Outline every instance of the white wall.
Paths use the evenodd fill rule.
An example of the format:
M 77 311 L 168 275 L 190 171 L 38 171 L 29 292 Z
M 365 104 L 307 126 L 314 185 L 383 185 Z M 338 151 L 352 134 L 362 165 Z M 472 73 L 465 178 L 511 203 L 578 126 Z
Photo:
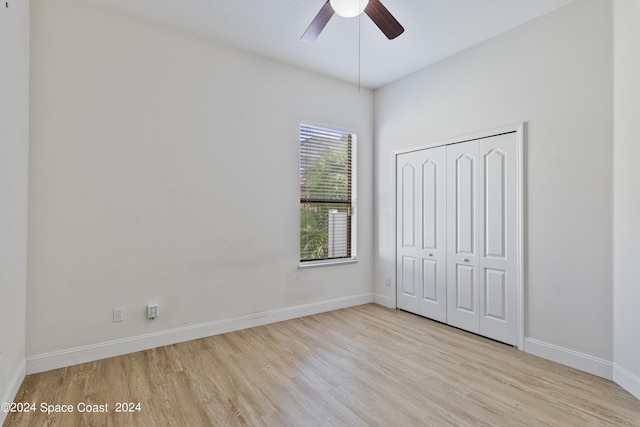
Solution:
M 390 302 L 393 288 L 384 286 L 385 275 L 394 277 L 393 242 L 393 154 L 395 150 L 519 122 L 527 122 L 525 153 L 525 246 L 526 350 L 611 377 L 612 345 L 612 195 L 612 4 L 598 0 L 580 0 L 387 86 L 375 92 L 375 190 L 376 207 L 375 228 L 377 232 L 375 286 L 377 300 Z
M 614 379 L 640 399 L 640 337 L 638 333 L 640 322 L 640 312 L 637 307 L 640 300 L 640 278 L 636 267 L 640 258 L 640 202 L 638 162 L 640 151 L 637 122 L 640 115 L 640 84 L 637 79 L 640 74 L 640 58 L 638 54 L 638 40 L 640 40 L 640 0 L 615 0 L 614 5 L 614 113 L 614 306 Z
M 7 9 L 3 2 L 0 12 L 0 206 L 0 402 L 12 401 L 25 374 L 25 331 L 26 269 L 28 166 L 29 78 L 29 1 L 15 1 Z M 7 414 L 0 411 L 0 425 Z
M 32 6 L 32 85 L 29 267 L 27 355 L 35 371 L 74 362 L 74 353 L 94 348 L 89 358 L 109 355 L 94 345 L 179 330 L 248 315 L 337 300 L 344 304 L 371 299 L 372 253 L 372 92 L 227 48 L 180 31 L 113 12 L 79 0 L 34 0 Z M 299 269 L 298 125 L 302 119 L 344 127 L 358 133 L 359 233 L 357 264 Z M 146 303 L 159 302 L 161 316 L 151 323 L 143 317 Z M 113 307 L 125 307 L 125 321 L 112 323 Z M 114 352 L 134 350 L 135 346 L 119 346 Z

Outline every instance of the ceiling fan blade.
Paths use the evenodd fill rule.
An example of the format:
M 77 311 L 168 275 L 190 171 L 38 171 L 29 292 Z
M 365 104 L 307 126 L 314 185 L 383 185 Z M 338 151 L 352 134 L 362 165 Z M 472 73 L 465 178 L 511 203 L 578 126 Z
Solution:
M 385 35 L 389 39 L 391 40 L 397 37 L 404 32 L 404 28 L 389 11 L 379 0 L 370 0 L 366 8 L 365 7 L 365 12 Z
M 329 0 L 326 1 L 326 2 L 319 12 L 313 20 L 301 38 L 302 41 L 312 41 L 316 40 L 319 35 L 322 31 L 328 22 L 334 14 L 334 11 L 331 5 Z

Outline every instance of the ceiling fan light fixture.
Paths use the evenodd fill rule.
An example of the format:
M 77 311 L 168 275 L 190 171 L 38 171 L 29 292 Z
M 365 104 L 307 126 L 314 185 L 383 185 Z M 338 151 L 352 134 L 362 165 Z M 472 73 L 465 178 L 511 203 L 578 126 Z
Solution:
M 369 2 L 369 0 L 330 0 L 331 6 L 336 14 L 342 17 L 349 18 L 358 16 L 363 13 Z
M 311 41 L 315 40 L 325 27 L 333 15 L 337 14 L 342 17 L 357 17 L 364 11 L 373 22 L 389 40 L 393 40 L 404 32 L 404 28 L 382 3 L 381 0 L 324 0 L 323 6 L 304 33 L 301 38 L 302 41 Z

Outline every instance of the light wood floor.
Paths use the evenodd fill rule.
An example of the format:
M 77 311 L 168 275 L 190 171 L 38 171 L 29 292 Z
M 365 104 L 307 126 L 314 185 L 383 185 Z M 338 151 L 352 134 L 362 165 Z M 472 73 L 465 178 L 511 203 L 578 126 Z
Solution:
M 4 426 L 217 426 L 234 425 L 291 426 L 640 426 L 640 401 L 610 381 L 532 356 L 507 346 L 450 328 L 420 317 L 371 304 L 226 334 L 28 376 L 20 389 L 16 402 L 37 403 L 37 413 L 9 414 Z M 73 405 L 75 413 L 42 414 L 40 410 L 42 403 Z M 79 403 L 108 404 L 109 413 L 78 413 Z M 115 413 L 117 401 L 140 403 L 140 412 Z

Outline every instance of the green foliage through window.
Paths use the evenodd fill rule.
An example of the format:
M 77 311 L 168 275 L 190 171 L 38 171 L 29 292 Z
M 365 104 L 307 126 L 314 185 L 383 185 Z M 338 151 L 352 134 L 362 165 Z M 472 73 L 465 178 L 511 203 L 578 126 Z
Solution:
M 349 133 L 305 125 L 300 125 L 300 261 L 314 261 L 338 258 L 350 258 L 355 256 L 353 232 L 355 200 L 355 175 L 354 171 L 355 135 Z

